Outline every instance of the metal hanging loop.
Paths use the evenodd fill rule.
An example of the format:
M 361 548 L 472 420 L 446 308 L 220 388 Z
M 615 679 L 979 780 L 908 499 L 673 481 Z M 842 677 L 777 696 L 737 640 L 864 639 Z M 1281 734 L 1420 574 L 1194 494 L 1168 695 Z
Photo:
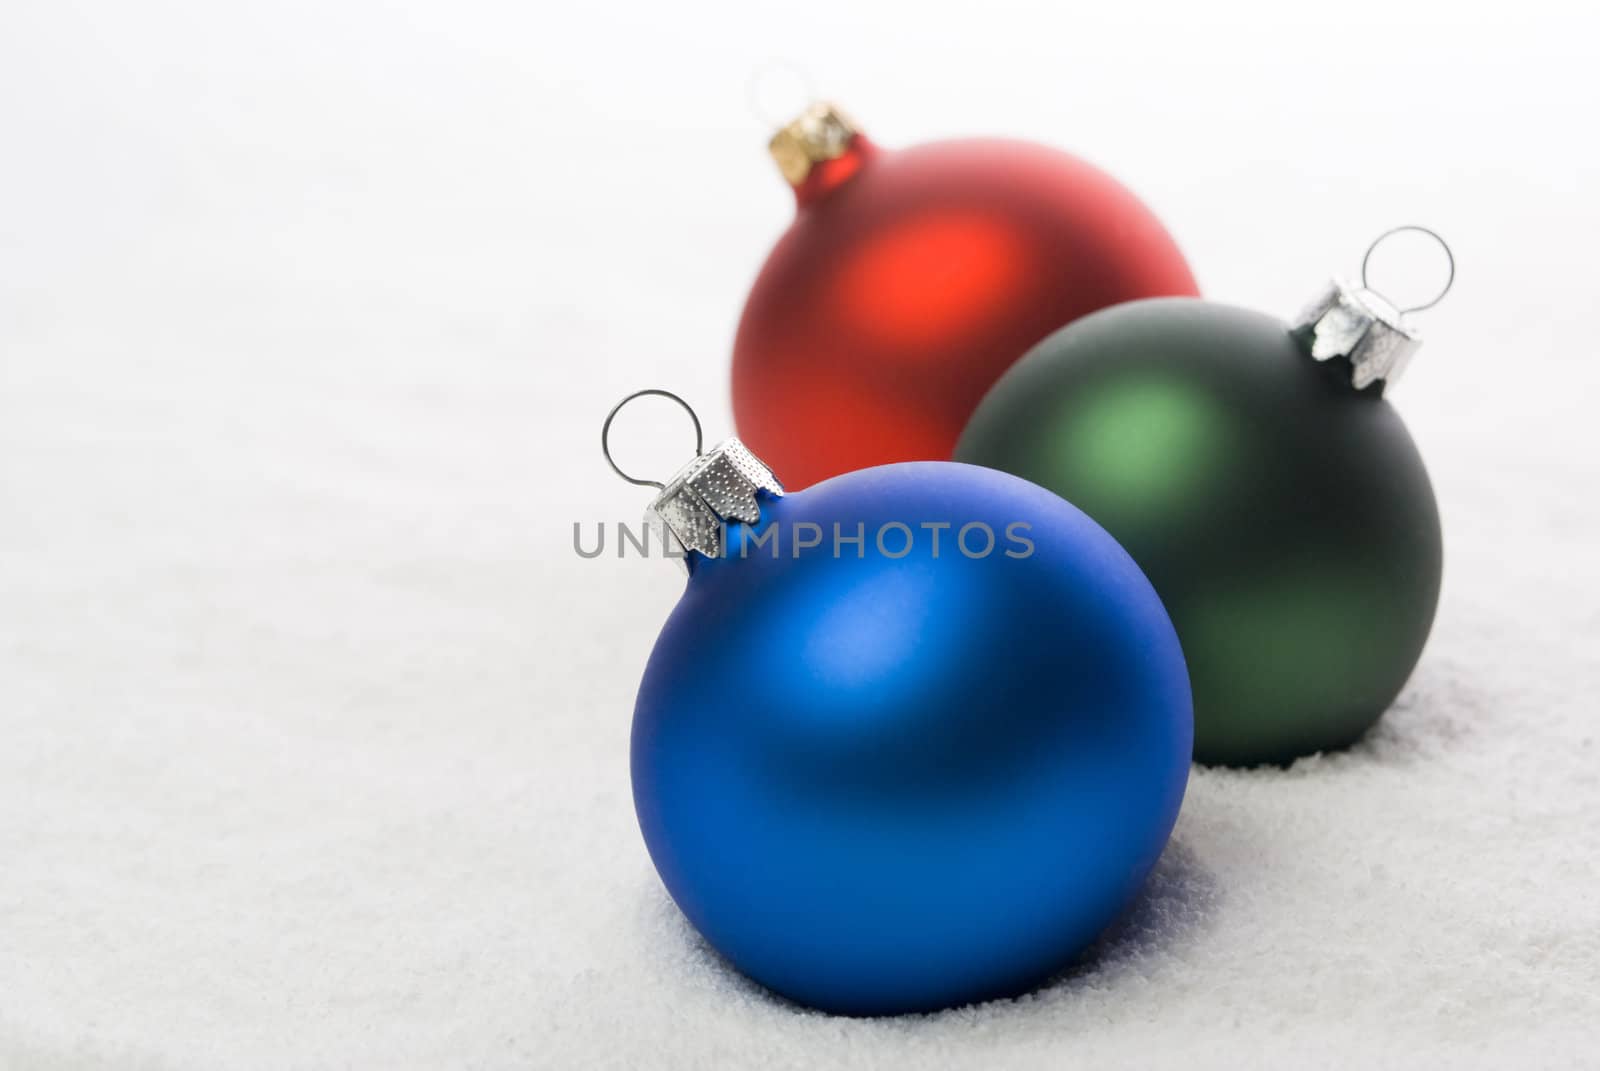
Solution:
M 651 388 L 637 391 L 625 397 L 615 405 L 605 419 L 601 433 L 602 452 L 607 462 L 616 474 L 630 484 L 653 487 L 659 490 L 665 490 L 665 484 L 654 480 L 637 478 L 624 472 L 614 460 L 609 447 L 609 432 L 613 421 L 621 409 L 630 402 L 645 396 L 660 396 L 674 401 L 686 411 L 693 423 L 696 437 L 695 456 L 703 454 L 703 434 L 701 424 L 693 408 L 680 396 L 664 389 Z
M 1361 284 L 1364 289 L 1371 290 L 1368 281 L 1368 267 L 1372 254 L 1381 243 L 1391 236 L 1404 232 L 1418 232 L 1431 237 L 1443 250 L 1447 260 L 1448 273 L 1443 286 L 1436 296 L 1425 303 L 1397 310 L 1403 315 L 1426 310 L 1438 304 L 1451 289 L 1455 275 L 1455 260 L 1450 246 L 1439 234 L 1429 228 L 1418 225 L 1402 225 L 1390 229 L 1379 235 L 1369 246 L 1363 258 L 1361 268 Z
M 746 79 L 745 94 L 747 109 L 753 118 L 769 131 L 776 130 L 793 119 L 794 114 L 818 100 L 816 85 L 811 73 L 796 62 L 780 56 L 771 58 L 753 68 Z M 783 93 L 783 114 L 776 113 L 772 107 L 772 101 L 763 98 L 772 95 L 779 79 L 789 81 L 792 92 Z

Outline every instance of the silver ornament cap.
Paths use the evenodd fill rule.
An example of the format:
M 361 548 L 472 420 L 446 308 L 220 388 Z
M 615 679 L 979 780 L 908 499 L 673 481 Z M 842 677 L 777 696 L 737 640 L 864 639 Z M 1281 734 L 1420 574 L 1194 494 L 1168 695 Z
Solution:
M 1369 246 L 1362 260 L 1359 286 L 1335 277 L 1298 316 L 1290 330 L 1316 361 L 1345 358 L 1350 364 L 1352 386 L 1358 390 L 1397 379 L 1421 344 L 1421 337 L 1406 315 L 1435 306 L 1453 286 L 1456 260 L 1448 244 L 1435 230 L 1408 223 L 1381 233 Z M 1443 252 L 1449 269 L 1442 287 L 1430 301 L 1402 309 L 1375 291 L 1368 283 L 1368 269 L 1374 251 L 1392 235 L 1416 232 L 1434 240 Z
M 657 488 L 658 492 L 645 511 L 645 527 L 658 531 L 667 556 L 677 559 L 683 571 L 688 572 L 690 551 L 710 558 L 722 557 L 726 548 L 725 532 L 728 522 L 756 524 L 762 517 L 758 494 L 782 497 L 784 489 L 769 468 L 736 438 L 730 437 L 705 452 L 701 424 L 693 408 L 678 395 L 658 387 L 635 391 L 616 404 L 606 418 L 601 429 L 601 449 L 606 460 L 615 473 L 629 483 Z M 665 483 L 628 474 L 617 463 L 610 450 L 609 433 L 616 416 L 630 401 L 647 396 L 665 397 L 683 408 L 694 424 L 696 456 Z
M 1398 378 L 1421 343 L 1421 337 L 1402 312 L 1373 291 L 1334 278 L 1296 318 L 1291 331 L 1301 339 L 1311 357 L 1319 362 L 1341 357 L 1349 360 L 1352 368 L 1352 385 L 1359 391 L 1378 381 L 1391 382 Z
M 730 437 L 694 459 L 669 480 L 645 510 L 646 524 L 659 530 L 667 550 L 687 568 L 687 552 L 695 551 L 709 558 L 721 558 L 725 549 L 725 528 L 729 522 L 755 524 L 761 516 L 758 492 L 781 498 L 784 489 L 771 470 L 735 437 Z

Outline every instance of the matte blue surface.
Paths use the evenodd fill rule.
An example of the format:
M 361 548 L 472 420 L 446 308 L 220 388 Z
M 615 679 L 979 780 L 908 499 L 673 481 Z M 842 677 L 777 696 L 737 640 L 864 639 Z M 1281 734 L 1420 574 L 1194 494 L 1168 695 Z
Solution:
M 1069 964 L 1133 898 L 1169 837 L 1187 783 L 1193 729 L 1188 680 L 1178 642 L 1163 607 L 1137 566 L 1101 528 L 1061 498 L 1013 476 L 966 465 L 928 461 L 851 472 L 781 499 L 763 499 L 762 532 L 777 524 L 781 556 L 764 547 L 695 562 L 686 591 L 660 635 L 641 684 L 632 730 L 632 773 L 636 809 L 651 856 L 674 900 L 711 944 L 748 975 L 798 1002 L 853 1015 L 929 1010 L 1022 991 Z M 993 554 L 969 559 L 954 544 L 956 529 L 974 520 L 989 524 L 998 538 Z M 912 553 L 897 560 L 880 555 L 872 536 L 889 521 L 908 525 L 916 538 Z M 790 537 L 797 521 L 820 524 L 824 543 L 793 558 Z M 1031 523 L 1032 556 L 1008 558 L 1007 524 Z M 867 545 L 833 558 L 833 523 L 849 536 L 864 522 Z M 947 522 L 936 559 L 924 522 Z M 891 529 L 884 545 L 899 554 L 906 537 Z M 969 550 L 986 542 L 975 529 Z

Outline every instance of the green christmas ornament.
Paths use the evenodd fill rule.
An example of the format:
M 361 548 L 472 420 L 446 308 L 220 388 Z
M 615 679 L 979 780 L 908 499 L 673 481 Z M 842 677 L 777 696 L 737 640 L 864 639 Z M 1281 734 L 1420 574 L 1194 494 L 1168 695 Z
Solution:
M 1405 314 L 1433 304 L 1400 311 L 1368 288 L 1364 261 L 1361 287 L 1334 281 L 1292 326 L 1257 312 L 1186 298 L 1133 301 L 1085 317 L 1042 341 L 990 389 L 958 443 L 955 459 L 1005 470 L 1052 489 L 1104 526 L 1140 564 L 1167 606 L 1187 658 L 1194 699 L 1196 761 L 1230 765 L 1277 763 L 1353 743 L 1387 709 L 1415 667 L 1431 627 L 1440 587 L 1443 548 L 1434 494 L 1417 448 L 1383 393 L 1420 342 Z

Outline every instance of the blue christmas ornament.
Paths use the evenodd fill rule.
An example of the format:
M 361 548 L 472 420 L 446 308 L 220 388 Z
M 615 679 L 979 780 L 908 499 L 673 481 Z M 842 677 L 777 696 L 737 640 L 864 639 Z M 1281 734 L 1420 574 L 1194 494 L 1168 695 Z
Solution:
M 663 489 L 648 513 L 688 566 L 688 586 L 659 636 L 639 690 L 632 732 L 632 780 L 639 825 L 664 884 L 690 921 L 736 967 L 777 992 L 807 1005 L 856 1016 L 924 1011 L 1019 993 L 1068 965 L 1131 902 L 1167 842 L 1186 786 L 1193 737 L 1189 685 L 1177 637 L 1156 594 L 1132 560 L 1095 522 L 1049 491 L 998 471 L 948 462 L 902 463 L 847 473 L 792 495 L 735 439 L 698 457 Z

